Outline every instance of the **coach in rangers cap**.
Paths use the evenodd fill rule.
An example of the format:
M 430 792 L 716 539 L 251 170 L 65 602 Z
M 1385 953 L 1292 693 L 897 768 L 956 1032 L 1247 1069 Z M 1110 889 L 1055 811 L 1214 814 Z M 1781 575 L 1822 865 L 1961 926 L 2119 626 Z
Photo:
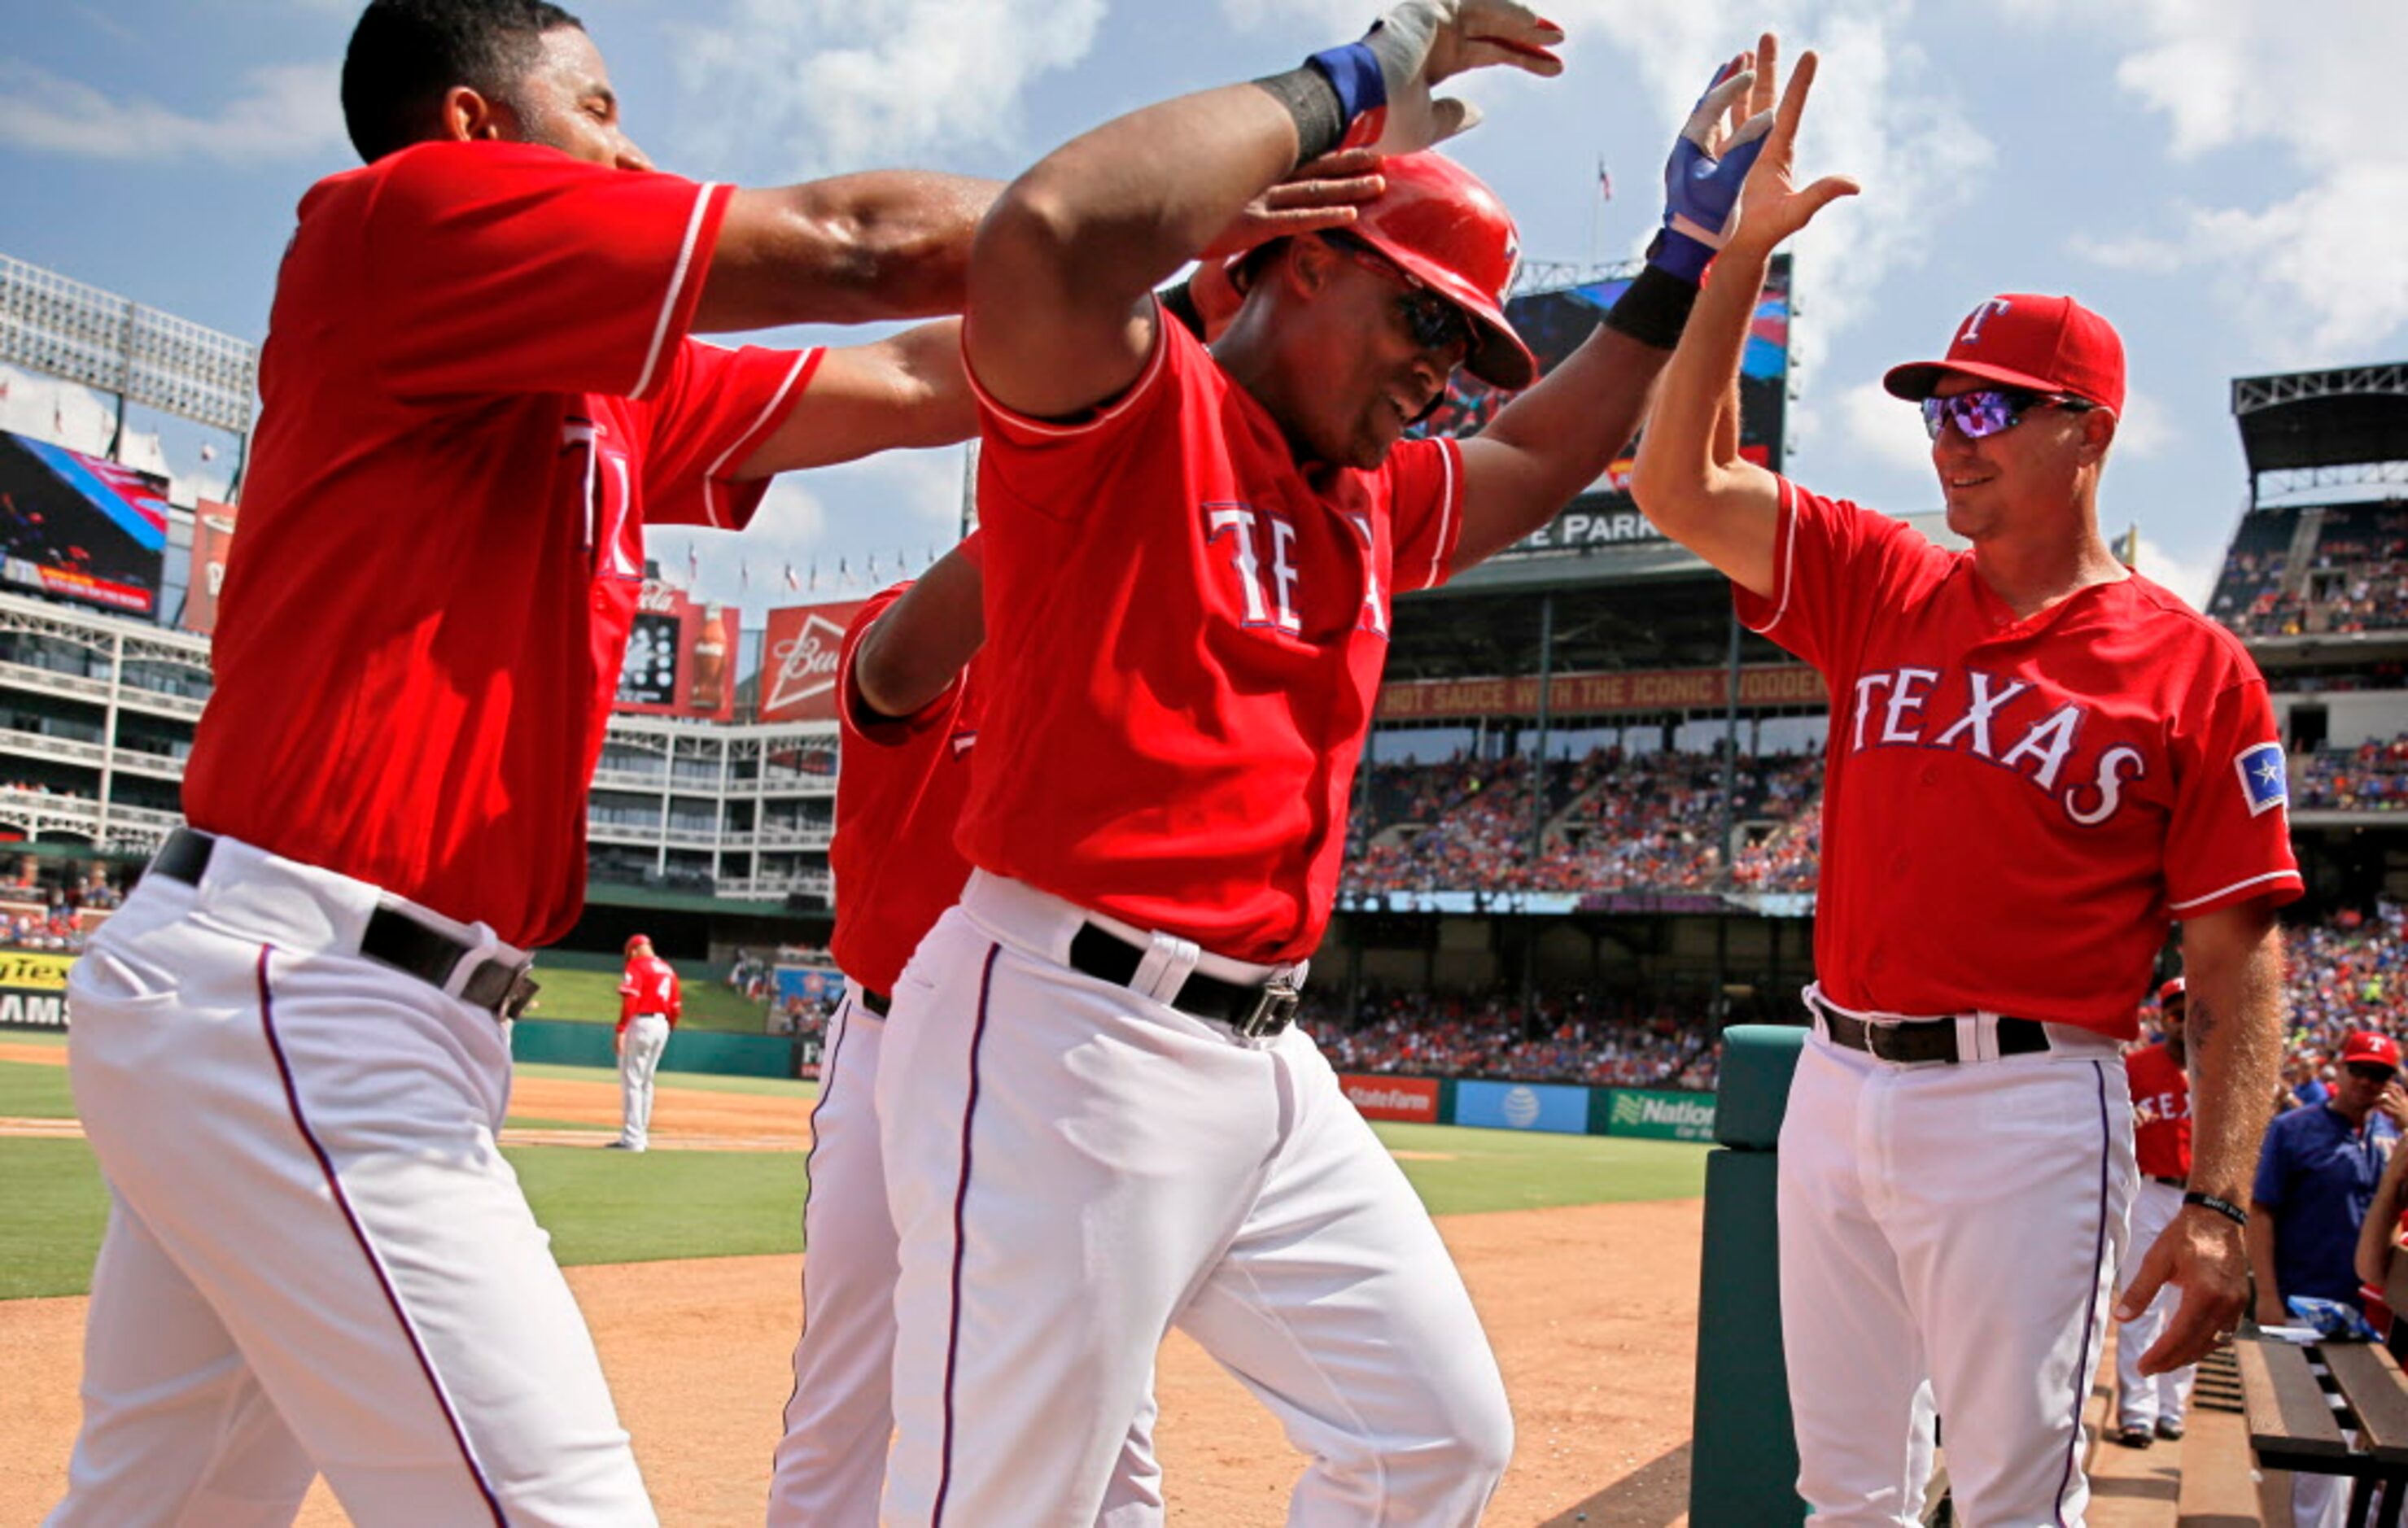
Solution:
M 2118 1316 L 2137 1316 L 2171 1282 L 2182 1304 L 2140 1366 L 2151 1374 L 2193 1362 L 2243 1316 L 2246 1180 L 2273 1087 L 2282 1004 L 2276 907 L 2302 891 L 2285 826 L 2285 764 L 2264 683 L 2239 641 L 2114 559 L 2100 532 L 2097 493 L 2125 401 L 2123 347 L 2108 321 L 2070 297 L 2008 293 L 1983 300 L 1958 321 L 1944 358 L 1891 370 L 1888 391 L 1920 405 L 1949 525 L 1971 550 L 1944 551 L 1896 519 L 1816 494 L 1741 458 L 1727 417 L 1753 306 L 1773 248 L 1854 185 L 1837 179 L 1793 186 L 1794 103 L 1787 101 L 1742 195 L 1741 217 L 1672 362 L 1638 464 L 1633 491 L 1655 524 L 1728 575 L 1741 620 L 1816 666 L 1832 694 L 1811 1034 L 1793 1085 L 1780 1146 L 1780 1221 L 1784 1341 L 1805 1496 L 1818 1523 L 1916 1521 L 1929 1468 L 1935 1413 L 1948 1417 L 1949 1478 L 1959 1515 L 1979 1523 L 2079 1522 L 2085 1507 L 2080 1429 L 2138 1176 L 2122 1055 L 2171 919 L 2184 921 L 2193 1164 L 2184 1206 L 2129 1278 Z

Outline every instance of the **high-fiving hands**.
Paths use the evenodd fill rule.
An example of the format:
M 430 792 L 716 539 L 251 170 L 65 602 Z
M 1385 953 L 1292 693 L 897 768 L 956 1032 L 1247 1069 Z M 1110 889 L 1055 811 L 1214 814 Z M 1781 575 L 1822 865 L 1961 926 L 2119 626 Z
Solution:
M 1383 154 L 1402 154 L 1426 149 L 1465 131 L 1479 121 L 1477 109 L 1459 98 L 1433 96 L 1434 85 L 1474 68 L 1505 64 L 1548 79 L 1562 73 L 1563 64 L 1551 50 L 1565 38 L 1562 29 L 1514 0 L 1403 0 L 1385 12 L 1359 42 L 1315 56 L 1315 61 L 1337 85 L 1350 123 L 1342 145 L 1372 148 Z

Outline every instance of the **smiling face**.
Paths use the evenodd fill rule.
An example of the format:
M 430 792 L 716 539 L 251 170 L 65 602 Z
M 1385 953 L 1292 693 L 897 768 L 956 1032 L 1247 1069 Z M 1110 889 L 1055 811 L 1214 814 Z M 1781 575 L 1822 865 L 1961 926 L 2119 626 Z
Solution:
M 2024 409 L 2015 424 L 1979 439 L 1969 438 L 1954 421 L 1945 424 L 1931 445 L 1931 459 L 1942 488 L 1950 530 L 1975 542 L 2059 518 L 2095 493 L 2097 477 L 2114 433 L 2114 415 L 2102 407 L 2081 412 L 2046 404 Z M 1947 398 L 1995 388 L 1998 384 L 1963 374 L 1948 374 L 1933 391 L 1933 397 Z
M 1472 327 L 1468 316 L 1417 283 L 1374 250 L 1347 248 L 1316 237 L 1303 237 L 1278 262 L 1263 298 L 1278 360 L 1276 372 L 1256 393 L 1281 421 L 1301 457 L 1366 470 L 1377 467 L 1412 424 L 1442 396 L 1450 375 L 1467 355 Z

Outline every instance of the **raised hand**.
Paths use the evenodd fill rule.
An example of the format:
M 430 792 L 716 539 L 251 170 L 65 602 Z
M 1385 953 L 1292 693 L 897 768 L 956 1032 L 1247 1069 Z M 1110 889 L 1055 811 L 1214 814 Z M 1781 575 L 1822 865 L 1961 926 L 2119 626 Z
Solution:
M 1417 151 L 1463 132 L 1478 121 L 1477 110 L 1460 99 L 1433 97 L 1432 88 L 1443 79 L 1474 68 L 1505 64 L 1548 79 L 1561 73 L 1563 64 L 1551 50 L 1565 38 L 1562 29 L 1514 0 L 1403 0 L 1387 11 L 1358 44 L 1316 57 L 1337 84 L 1353 123 L 1343 141 L 1346 147 L 1370 146 L 1385 155 Z M 1345 54 L 1374 63 L 1380 84 L 1349 80 Z
M 1794 157 L 1798 130 L 1817 68 L 1817 56 L 1812 50 L 1801 56 L 1742 190 L 1736 228 L 1729 233 L 1727 244 L 1745 243 L 1751 250 L 1768 251 L 1806 225 L 1824 207 L 1842 197 L 1857 194 L 1862 190 L 1855 179 L 1841 176 L 1825 177 L 1799 190 L 1794 183 Z

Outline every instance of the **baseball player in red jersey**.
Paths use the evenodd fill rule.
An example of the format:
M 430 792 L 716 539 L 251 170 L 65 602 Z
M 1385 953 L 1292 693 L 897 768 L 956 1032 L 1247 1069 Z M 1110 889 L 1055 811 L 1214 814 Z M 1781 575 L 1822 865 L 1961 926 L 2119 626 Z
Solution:
M 681 986 L 674 968 L 656 955 L 649 936 L 636 935 L 625 945 L 626 964 L 619 989 L 623 1007 L 614 1034 L 614 1049 L 621 1070 L 623 1092 L 623 1131 L 613 1147 L 639 1152 L 646 1150 L 653 1092 L 653 1079 L 670 1034 L 681 1017 Z
M 2189 1090 L 2185 1034 L 2186 981 L 2177 976 L 2163 983 L 2157 993 L 2161 1035 L 2158 1042 L 2127 1053 L 2126 1066 L 2134 1116 L 2135 1157 L 2140 1178 L 2132 1206 L 2129 1245 L 2150 1246 L 2181 1213 L 2191 1169 Z M 2162 1288 L 2144 1311 L 2128 1321 L 2118 1335 L 2118 1443 L 2144 1449 L 2159 1438 L 2181 1438 L 2197 1365 L 2188 1364 L 2145 1376 L 2139 1361 L 2157 1342 L 2176 1311 L 2177 1291 Z M 2130 1283 L 2134 1271 L 2128 1259 L 2118 1277 L 2118 1292 Z
M 882 1521 L 1011 1526 L 1093 1519 L 1167 1328 L 1182 1326 L 1274 1410 L 1311 1464 L 1289 1506 L 1295 1522 L 1456 1525 L 1478 1519 L 1511 1452 L 1511 1420 L 1493 1356 L 1427 1213 L 1292 1014 L 1333 903 L 1351 778 L 1371 714 L 1396 591 L 1428 587 L 1526 535 L 1599 473 L 1629 437 L 1696 287 L 1670 264 L 1651 267 L 1598 335 L 1469 442 L 1400 440 L 1459 364 L 1507 389 L 1528 385 L 1535 366 L 1499 307 L 1515 259 L 1511 218 L 1475 178 L 1422 148 L 1460 112 L 1429 97 L 1432 80 L 1472 64 L 1511 61 L 1549 75 L 1557 30 L 1512 5 L 1406 4 L 1367 39 L 1285 77 L 1192 95 L 1120 119 L 1056 150 L 1007 191 L 979 236 L 965 349 L 984 408 L 980 468 L 989 688 L 959 844 L 976 870 L 898 978 L 877 1092 L 899 1255 L 895 1421 Z M 1385 192 L 1343 236 L 1296 238 L 1256 257 L 1236 321 L 1210 350 L 1159 317 L 1147 288 L 1203 246 L 1231 210 L 1305 156 L 1385 123 Z M 1703 137 L 1748 81 L 1737 78 L 1705 105 Z
M 573 18 L 540 0 L 380 0 L 363 14 L 344 66 L 344 111 L 366 164 L 311 188 L 282 265 L 260 372 L 264 406 L 213 656 L 216 679 L 183 785 L 188 819 L 70 978 L 72 1082 L 113 1196 L 88 1319 L 83 1421 L 58 1523 L 287 1521 L 315 1467 L 357 1523 L 649 1524 L 653 1516 L 583 1323 L 496 1141 L 510 1076 L 497 1021 L 528 994 L 527 951 L 574 921 L 584 887 L 583 805 L 642 572 L 646 523 L 743 525 L 776 471 L 966 435 L 970 418 L 952 322 L 849 350 L 714 350 L 696 332 L 930 313 L 958 307 L 968 238 L 992 188 L 949 178 L 884 173 L 760 192 L 660 175 L 623 133 L 603 61 Z
M 2077 1523 L 2086 1507 L 2080 1414 L 2096 1365 L 2137 1172 L 2121 1054 L 2171 919 L 2184 922 L 2194 1162 L 2186 1206 L 2128 1281 L 2118 1314 L 2135 1316 L 2171 1281 L 2183 1302 L 2140 1365 L 2149 1375 L 2193 1362 L 2240 1319 L 2247 1278 L 2242 1207 L 2273 1084 L 2282 1003 L 2276 906 L 2301 892 L 2285 825 L 2284 764 L 2263 681 L 2236 640 L 2114 560 L 2098 531 L 2097 485 L 2124 400 L 2123 350 L 2108 324 L 2068 298 L 2011 294 L 1985 301 L 1959 324 L 1945 360 L 1894 368 L 1889 390 L 1922 402 L 1949 522 L 1972 550 L 1943 552 L 1897 521 L 1812 493 L 1739 458 L 1727 415 L 1754 301 L 1773 247 L 1853 185 L 1837 178 L 1793 189 L 1790 158 L 1812 69 L 1800 67 L 1742 196 L 1741 218 L 1672 364 L 1636 468 L 1635 494 L 1655 523 L 1730 576 L 1741 619 L 1821 669 L 1832 702 L 1810 1039 L 1790 1094 L 1779 1157 L 1784 1332 L 1806 1497 L 1816 1523 L 1914 1523 L 1928 1472 L 1935 1410 L 1946 1418 L 1950 1485 L 1958 1514 L 1980 1524 Z

